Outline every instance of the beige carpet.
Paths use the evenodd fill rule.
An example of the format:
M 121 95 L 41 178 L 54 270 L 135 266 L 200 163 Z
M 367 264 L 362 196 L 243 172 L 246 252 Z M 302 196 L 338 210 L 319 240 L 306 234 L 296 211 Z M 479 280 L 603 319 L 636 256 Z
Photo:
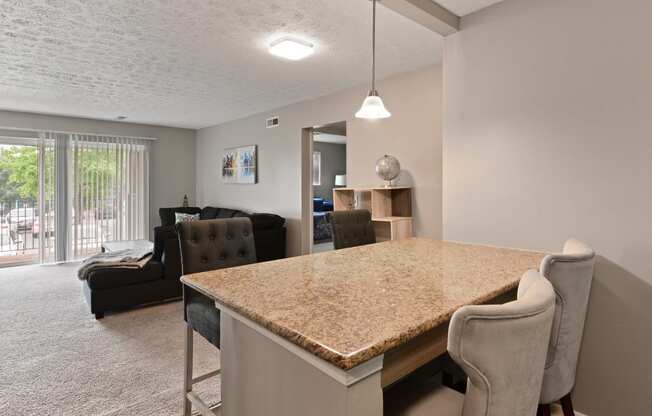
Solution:
M 109 416 L 179 415 L 181 411 L 181 389 L 183 373 L 183 341 L 184 327 L 181 302 L 176 302 L 108 315 L 98 322 L 93 318 L 83 297 L 81 286 L 75 275 L 76 265 L 30 266 L 0 269 L 0 414 L 15 416 L 31 415 L 82 416 L 96 415 Z M 219 367 L 219 351 L 196 335 L 195 375 Z M 199 384 L 199 392 L 210 403 L 219 398 L 219 380 L 213 379 Z

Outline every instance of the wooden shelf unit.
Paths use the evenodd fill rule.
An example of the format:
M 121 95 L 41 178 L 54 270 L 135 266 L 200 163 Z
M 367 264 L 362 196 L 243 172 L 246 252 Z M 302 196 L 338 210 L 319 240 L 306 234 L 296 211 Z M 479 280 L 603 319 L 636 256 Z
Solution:
M 393 187 L 349 188 L 333 188 L 334 210 L 366 209 L 370 211 L 376 234 L 377 241 L 395 240 L 413 237 L 412 200 L 412 188 L 403 186 Z

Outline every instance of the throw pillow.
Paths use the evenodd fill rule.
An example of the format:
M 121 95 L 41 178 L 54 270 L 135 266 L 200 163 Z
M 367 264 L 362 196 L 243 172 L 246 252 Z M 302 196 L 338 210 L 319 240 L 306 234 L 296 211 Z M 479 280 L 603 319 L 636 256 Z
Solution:
M 179 223 L 184 222 L 198 221 L 200 218 L 200 214 L 189 214 L 177 212 L 175 212 L 175 224 Z

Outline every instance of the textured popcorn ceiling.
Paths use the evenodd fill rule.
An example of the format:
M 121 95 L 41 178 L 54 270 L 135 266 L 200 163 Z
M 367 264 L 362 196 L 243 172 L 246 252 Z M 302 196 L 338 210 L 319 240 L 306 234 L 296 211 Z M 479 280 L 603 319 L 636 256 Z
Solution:
M 368 82 L 370 59 L 370 3 L 364 0 L 0 0 L 0 108 L 4 109 L 109 119 L 126 114 L 128 121 L 174 126 L 200 128 L 326 94 Z M 441 60 L 441 37 L 383 7 L 378 7 L 378 76 L 383 77 L 436 63 Z M 269 40 L 285 34 L 300 35 L 316 44 L 316 54 L 304 61 L 290 62 L 268 55 L 266 48 Z
M 446 8 L 455 14 L 459 16 L 464 16 L 487 7 L 491 5 L 503 1 L 501 0 L 432 0 L 435 2 Z

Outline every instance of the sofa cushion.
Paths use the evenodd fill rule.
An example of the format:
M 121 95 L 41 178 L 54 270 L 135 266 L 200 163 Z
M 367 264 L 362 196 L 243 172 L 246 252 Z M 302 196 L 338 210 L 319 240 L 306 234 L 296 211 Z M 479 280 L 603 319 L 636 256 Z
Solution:
M 236 215 L 242 213 L 242 211 L 232 209 L 224 208 L 219 208 L 219 214 L 215 217 L 220 219 L 227 218 L 232 218 L 235 216 L 241 216 L 243 215 Z
M 164 226 L 175 225 L 175 213 L 196 214 L 200 214 L 202 210 L 198 207 L 172 207 L 168 208 L 159 208 L 159 214 L 161 221 L 161 225 Z
M 257 230 L 270 229 L 283 227 L 285 220 L 284 218 L 275 214 L 263 213 L 254 213 L 249 216 L 253 224 L 254 232 Z
M 208 220 L 217 218 L 218 215 L 220 210 L 220 208 L 207 206 L 207 207 L 202 208 L 200 216 L 201 221 L 202 220 Z
M 90 288 L 94 290 L 103 290 L 143 283 L 161 279 L 163 278 L 163 267 L 161 263 L 151 259 L 142 269 L 126 269 L 111 267 L 104 269 L 99 269 L 91 272 L 87 281 Z

